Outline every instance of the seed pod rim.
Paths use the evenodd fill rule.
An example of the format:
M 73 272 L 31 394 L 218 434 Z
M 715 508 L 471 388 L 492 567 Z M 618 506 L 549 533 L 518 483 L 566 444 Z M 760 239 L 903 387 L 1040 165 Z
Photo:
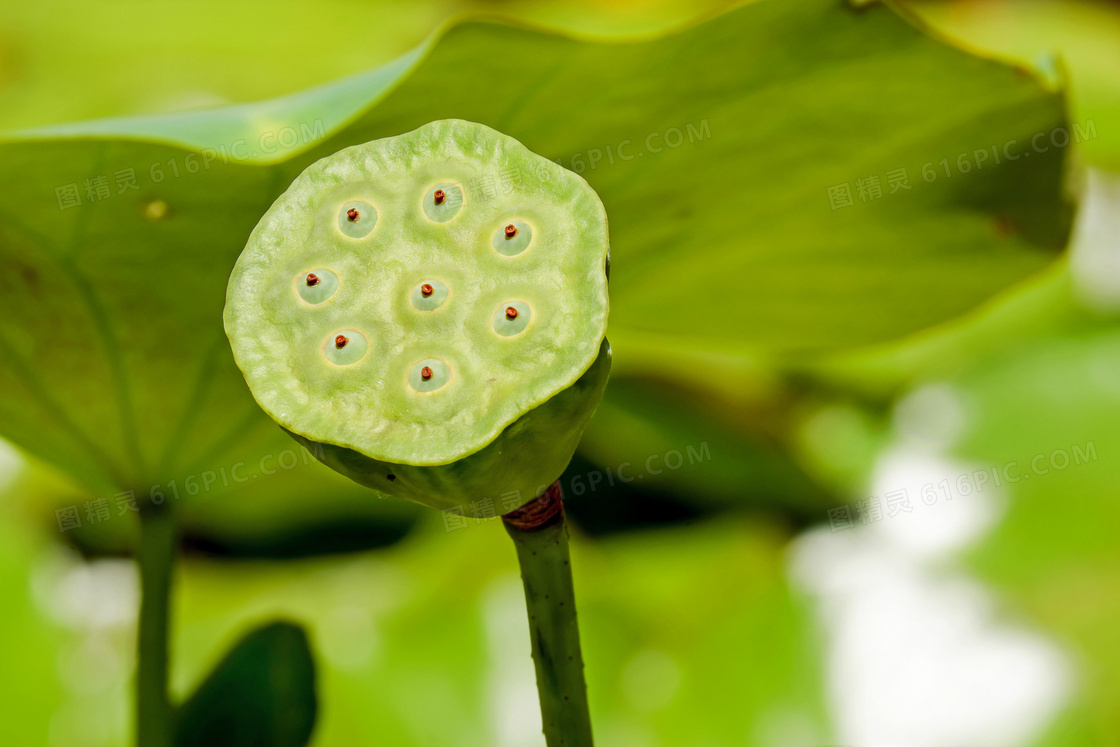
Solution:
M 253 232 L 231 276 L 227 297 L 225 322 L 237 362 L 261 407 L 284 428 L 314 441 L 338 445 L 380 460 L 417 466 L 449 464 L 479 451 L 494 441 L 504 429 L 575 382 L 594 364 L 605 332 L 609 306 L 604 268 L 609 251 L 606 213 L 597 195 L 581 177 L 529 151 L 520 143 L 483 125 L 457 120 L 441 120 L 397 136 L 345 148 L 307 167 L 264 215 Z M 469 430 L 451 447 L 421 453 L 393 443 L 389 449 L 374 441 L 351 438 L 337 430 L 308 427 L 296 408 L 276 397 L 260 379 L 276 376 L 246 342 L 253 320 L 244 317 L 250 299 L 238 290 L 248 274 L 261 271 L 259 255 L 254 262 L 251 248 L 269 240 L 269 229 L 291 217 L 292 210 L 314 211 L 325 207 L 323 199 L 316 200 L 314 183 L 328 172 L 346 171 L 348 164 L 361 163 L 365 155 L 391 141 L 424 142 L 425 137 L 448 148 L 436 154 L 499 163 L 517 161 L 543 175 L 541 191 L 551 190 L 558 204 L 567 199 L 572 222 L 590 241 L 587 245 L 567 246 L 565 256 L 577 269 L 572 276 L 574 301 L 584 308 L 558 306 L 561 312 L 572 315 L 571 325 L 578 330 L 581 341 L 570 356 L 565 347 L 560 367 L 532 385 L 530 392 L 517 400 L 516 407 L 492 408 L 469 423 Z M 376 243 L 378 235 L 388 230 L 394 218 L 391 205 L 369 199 L 377 211 L 377 224 L 370 235 L 349 241 L 357 247 Z M 428 190 L 431 184 L 460 181 L 451 174 L 435 179 L 430 173 L 418 176 L 415 185 Z M 449 223 L 459 223 L 478 197 L 467 191 L 460 211 Z M 490 245 L 490 234 L 479 235 L 478 242 Z M 497 256 L 497 261 L 509 261 L 507 257 Z M 355 193 L 351 199 L 367 199 Z M 422 268 L 424 278 L 433 275 Z M 331 270 L 326 262 L 316 264 Z

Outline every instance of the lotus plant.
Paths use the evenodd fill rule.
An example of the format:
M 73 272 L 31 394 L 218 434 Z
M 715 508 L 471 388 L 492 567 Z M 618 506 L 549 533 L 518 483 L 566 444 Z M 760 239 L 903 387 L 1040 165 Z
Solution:
M 609 248 L 606 212 L 587 182 L 485 125 L 445 119 L 398 136 L 346 148 L 309 166 L 273 204 L 254 229 L 229 281 L 224 323 L 236 360 L 257 402 L 277 423 L 332 468 L 379 493 L 481 518 L 494 509 L 494 498 L 502 495 L 506 531 L 513 538 L 522 569 L 545 735 L 549 746 L 592 744 L 559 478 L 606 388 L 611 356 L 607 340 Z

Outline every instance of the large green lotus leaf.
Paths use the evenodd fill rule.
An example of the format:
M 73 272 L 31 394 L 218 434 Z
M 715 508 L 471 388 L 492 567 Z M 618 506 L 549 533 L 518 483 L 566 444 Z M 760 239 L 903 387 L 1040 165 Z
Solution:
M 150 495 L 181 503 L 180 530 L 183 551 L 228 558 L 285 558 L 358 551 L 393 544 L 408 534 L 424 509 L 407 501 L 374 498 L 376 494 L 331 470 L 266 418 L 234 443 L 224 446 L 222 460 L 207 459 L 201 468 L 165 475 L 162 479 L 135 488 L 138 500 Z M 27 463 L 25 476 L 7 495 L 19 499 L 17 509 L 37 518 L 39 525 L 90 557 L 127 555 L 135 546 L 139 525 L 125 504 L 118 500 L 117 489 L 93 489 L 34 459 Z M 56 511 L 77 512 L 81 525 L 59 533 Z M 5 442 L 0 442 L 0 450 L 9 448 Z
M 1063 261 L 967 315 L 901 340 L 820 357 L 801 365 L 795 364 L 786 371 L 791 375 L 811 380 L 833 391 L 842 390 L 862 399 L 885 405 L 911 387 L 925 382 L 957 377 L 1043 338 L 1077 335 L 1090 330 L 1105 328 L 1111 323 L 1107 317 L 1085 308 L 1067 262 Z
M 251 448 L 245 451 L 253 456 L 238 468 L 238 475 L 249 480 L 241 484 L 230 481 L 230 468 L 224 468 L 228 485 L 222 485 L 222 468 L 207 470 L 176 480 L 176 488 L 184 501 L 180 524 L 181 544 L 184 552 L 224 558 L 288 558 L 359 551 L 393 544 L 406 536 L 416 523 L 421 508 L 405 501 L 378 499 L 367 489 L 323 466 L 282 432 L 275 432 L 276 448 L 267 450 L 259 457 Z M 82 515 L 83 527 L 68 530 L 63 538 L 86 556 L 118 556 L 129 553 L 136 543 L 139 525 L 114 507 L 109 517 L 93 521 L 85 509 L 85 502 L 106 495 L 54 490 L 35 496 L 33 509 L 44 526 L 56 528 L 56 510 L 77 506 Z M 157 487 L 164 495 L 172 495 L 172 488 L 166 483 Z M 107 496 L 111 507 L 115 504 L 114 496 Z M 277 457 L 284 460 L 285 467 L 280 467 Z
M 796 378 L 814 380 L 832 390 L 845 389 L 858 397 L 884 404 L 918 383 L 965 377 L 1044 339 L 1066 339 L 1115 328 L 1117 312 L 1115 273 L 1109 264 L 1115 253 L 1120 197 L 1115 178 L 1107 172 L 1089 171 L 1088 187 L 1068 261 L 1060 261 L 1028 281 L 1008 289 L 969 314 L 899 340 L 816 358 L 788 370 Z
M 127 0 L 105 0 L 96 6 L 77 6 L 64 0 L 47 0 L 35 6 L 5 6 L 0 45 L 0 130 L 89 118 L 178 110 L 278 96 L 363 70 L 410 50 L 456 9 L 442 0 L 417 0 L 406 5 L 392 0 L 366 0 L 359 5 L 347 0 L 321 0 L 312 7 L 299 0 L 252 0 L 232 6 L 219 0 L 195 0 L 149 7 L 141 13 Z M 221 21 L 199 23 L 202 18 Z
M 1060 192 L 1064 151 L 1056 149 L 959 173 L 955 157 L 1052 130 L 1064 123 L 1063 100 L 1027 73 L 964 53 L 929 37 L 884 6 L 855 11 L 833 0 L 761 2 L 664 38 L 611 42 L 579 40 L 487 22 L 463 23 L 395 66 L 277 102 L 135 121 L 111 121 L 37 131 L 0 144 L 0 262 L 0 385 L 7 394 L 0 406 L 4 435 L 97 485 L 135 485 L 191 468 L 262 425 L 221 338 L 222 290 L 234 261 L 257 218 L 305 165 L 344 146 L 407 131 L 434 119 L 457 117 L 487 124 L 580 171 L 602 197 L 610 217 L 613 255 L 611 339 L 622 364 L 673 369 L 698 384 L 722 380 L 723 370 L 689 362 L 695 351 L 754 356 L 833 349 L 890 339 L 963 312 L 1047 264 L 1066 241 L 1069 210 Z M 110 196 L 61 210 L 56 188 L 106 175 Z M 855 204 L 832 211 L 827 190 L 848 182 Z M 952 176 L 923 182 L 922 165 L 950 158 Z M 860 202 L 856 179 L 878 176 L 884 195 Z M 890 194 L 886 171 L 906 168 L 911 188 Z M 117 186 L 117 171 L 135 170 L 138 189 Z
M 479 7 L 528 21 L 599 34 L 650 32 L 726 5 L 725 0 L 654 0 L 640 3 L 608 4 L 591 0 L 395 0 L 320 0 L 312 6 L 302 0 L 248 0 L 232 6 L 223 0 L 192 0 L 148 6 L 140 14 L 131 0 L 103 0 L 95 5 L 77 5 L 67 0 L 43 0 L 33 5 L 6 5 L 0 25 L 0 131 L 98 117 L 169 111 L 278 96 L 358 72 L 408 51 L 449 17 Z M 222 22 L 199 23 L 204 18 Z
M 905 4 L 936 28 L 969 45 L 1013 58 L 1028 64 L 1044 60 L 1067 71 L 1070 79 L 1072 117 L 1091 133 L 1084 143 L 1085 157 L 1090 163 L 1115 170 L 1120 167 L 1120 4 L 1095 0 L 1022 0 L 1012 3 L 990 0 L 905 0 Z

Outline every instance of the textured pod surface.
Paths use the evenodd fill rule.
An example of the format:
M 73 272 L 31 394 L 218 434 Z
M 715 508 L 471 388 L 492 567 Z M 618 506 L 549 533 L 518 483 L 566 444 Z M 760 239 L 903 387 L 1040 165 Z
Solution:
M 310 165 L 270 208 L 253 232 L 230 278 L 224 322 L 237 362 L 259 404 L 280 425 L 301 439 L 331 445 L 385 465 L 446 466 L 484 449 L 506 429 L 577 382 L 606 351 L 608 238 L 605 212 L 596 194 L 580 177 L 531 152 L 516 141 L 482 125 L 446 119 L 402 135 L 348 148 Z M 391 480 L 385 492 L 401 493 Z

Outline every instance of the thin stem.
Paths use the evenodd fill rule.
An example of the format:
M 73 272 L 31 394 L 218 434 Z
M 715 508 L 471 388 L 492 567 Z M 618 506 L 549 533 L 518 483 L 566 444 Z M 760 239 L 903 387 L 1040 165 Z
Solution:
M 521 508 L 502 517 L 505 528 L 513 540 L 518 554 L 525 592 L 544 733 L 548 747 L 592 747 L 593 744 L 570 563 L 568 536 L 563 509 L 559 483 L 555 482 L 543 495 Z
M 173 716 L 168 684 L 168 649 L 171 582 L 177 541 L 176 516 L 170 506 L 142 504 L 140 515 L 140 544 L 138 558 L 141 582 L 141 599 L 137 654 L 136 699 L 136 747 L 171 747 Z

